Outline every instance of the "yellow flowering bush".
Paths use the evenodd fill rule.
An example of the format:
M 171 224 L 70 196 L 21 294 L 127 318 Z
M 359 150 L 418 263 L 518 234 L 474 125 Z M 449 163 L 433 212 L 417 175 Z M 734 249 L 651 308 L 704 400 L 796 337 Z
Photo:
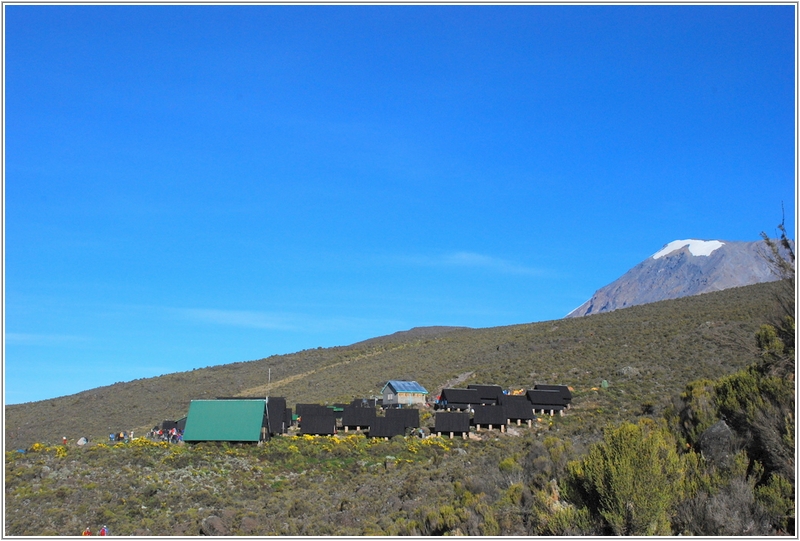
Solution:
M 443 439 L 439 437 L 432 437 L 421 440 L 421 444 L 428 447 L 433 447 L 438 448 L 444 451 L 451 451 L 452 445 Z
M 169 446 L 168 442 L 155 442 L 148 439 L 144 437 L 133 438 L 128 444 L 135 447 L 150 447 L 154 448 L 165 447 Z M 165 443 L 167 445 L 161 445 Z M 119 445 L 118 443 L 114 446 Z

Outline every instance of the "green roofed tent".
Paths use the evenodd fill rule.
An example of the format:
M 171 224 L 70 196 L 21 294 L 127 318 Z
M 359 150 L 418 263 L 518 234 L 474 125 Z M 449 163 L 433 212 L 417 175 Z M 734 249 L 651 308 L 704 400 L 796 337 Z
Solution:
M 258 442 L 260 438 L 266 405 L 266 400 L 254 400 L 194 400 L 190 403 L 183 440 L 188 442 L 211 441 L 246 442 Z

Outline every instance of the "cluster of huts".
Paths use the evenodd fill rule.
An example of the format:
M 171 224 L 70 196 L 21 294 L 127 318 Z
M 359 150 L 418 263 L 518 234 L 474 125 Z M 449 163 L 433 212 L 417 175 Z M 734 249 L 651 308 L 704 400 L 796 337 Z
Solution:
M 356 399 L 349 404 L 322 405 L 318 404 L 296 404 L 294 411 L 287 406 L 285 397 L 221 397 L 211 400 L 192 400 L 185 419 L 163 422 L 182 427 L 184 442 L 215 441 L 238 442 L 261 442 L 295 429 L 304 435 L 333 435 L 339 432 L 360 431 L 370 437 L 388 438 L 420 430 L 420 418 L 418 406 L 428 406 L 428 391 L 415 381 L 390 380 L 382 389 L 382 398 Z M 569 407 L 572 397 L 569 387 L 561 385 L 536 385 L 533 389 L 514 394 L 495 385 L 470 385 L 465 389 L 444 389 L 434 402 L 435 422 L 432 432 L 439 435 L 459 436 L 466 437 L 472 426 L 479 432 L 482 428 L 505 430 L 506 425 L 526 423 L 530 427 L 537 413 L 554 415 L 561 414 Z
M 520 425 L 524 422 L 530 427 L 537 414 L 563 415 L 565 410 L 571 405 L 572 395 L 568 387 L 563 385 L 546 385 L 538 384 L 531 390 L 525 390 L 518 394 L 512 394 L 495 385 L 470 385 L 465 389 L 443 389 L 434 406 L 437 410 L 434 432 L 438 434 L 449 433 L 451 438 L 455 434 L 465 436 L 473 425 L 478 432 L 482 428 L 504 430 L 510 424 Z

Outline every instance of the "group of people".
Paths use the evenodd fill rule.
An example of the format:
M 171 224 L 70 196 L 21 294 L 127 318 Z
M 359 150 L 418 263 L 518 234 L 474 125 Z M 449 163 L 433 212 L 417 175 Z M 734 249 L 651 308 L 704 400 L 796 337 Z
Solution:
M 118 442 L 122 442 L 127 443 L 134 438 L 134 432 L 132 429 L 130 432 L 124 431 L 117 433 L 113 433 L 109 434 L 109 439 L 110 443 Z
M 175 427 L 167 430 L 159 427 L 154 427 L 150 432 L 148 436 L 150 439 L 160 441 L 166 441 L 170 443 L 177 443 L 183 440 L 183 431 Z
M 107 526 L 104 525 L 99 531 L 97 535 L 102 536 L 106 536 L 110 535 Z M 89 536 L 93 535 L 93 534 L 88 526 L 82 533 L 83 536 Z

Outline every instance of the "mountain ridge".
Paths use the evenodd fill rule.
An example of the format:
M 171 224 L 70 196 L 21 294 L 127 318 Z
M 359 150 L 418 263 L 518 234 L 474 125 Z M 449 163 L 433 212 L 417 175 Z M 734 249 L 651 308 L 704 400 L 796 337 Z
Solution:
M 767 257 L 769 249 L 764 241 L 728 241 L 687 239 L 673 241 L 664 245 L 661 249 L 629 270 L 611 283 L 597 290 L 590 299 L 564 317 L 568 318 L 581 317 L 649 303 L 701 294 L 754 284 L 775 281 L 779 279 Z

